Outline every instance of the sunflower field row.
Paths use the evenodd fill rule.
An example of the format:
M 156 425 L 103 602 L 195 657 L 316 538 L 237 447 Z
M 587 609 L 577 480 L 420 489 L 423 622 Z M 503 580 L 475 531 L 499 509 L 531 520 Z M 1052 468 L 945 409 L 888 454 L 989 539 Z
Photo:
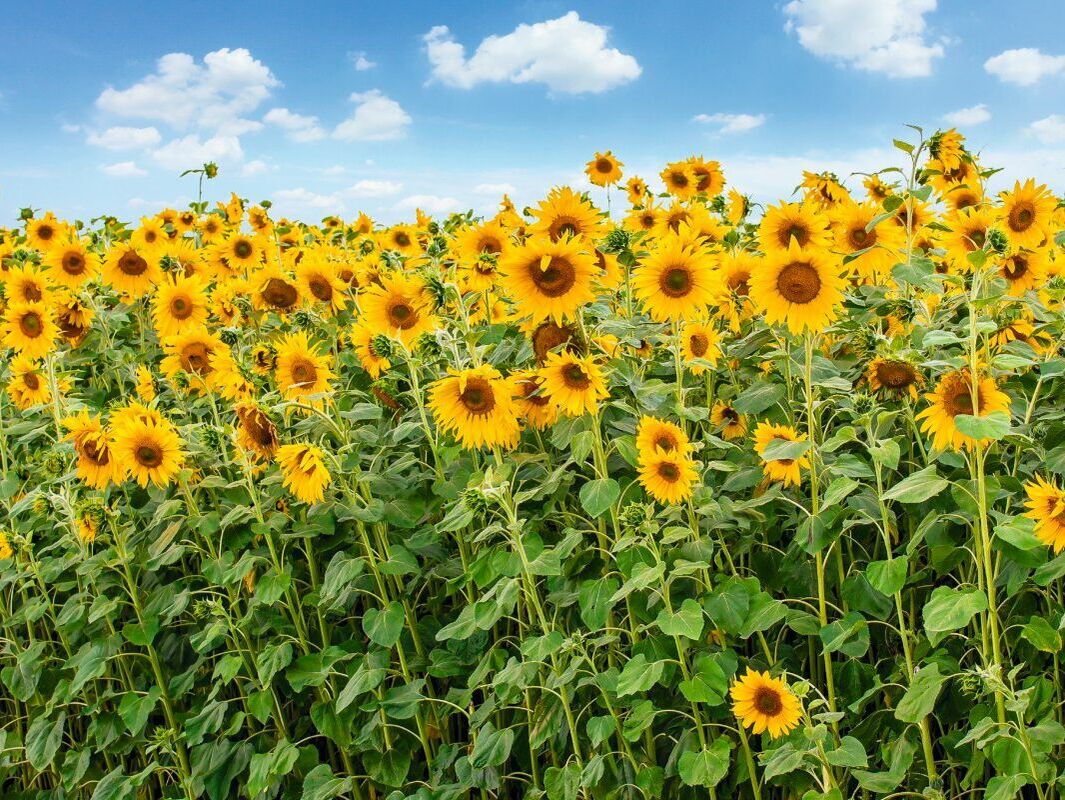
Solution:
M 843 800 L 847 798 L 1058 798 L 1065 789 L 1065 691 L 1060 664 L 1065 623 L 1065 206 L 1039 179 L 999 175 L 967 149 L 960 133 L 914 129 L 895 145 L 902 166 L 854 176 L 805 173 L 793 197 L 763 207 L 726 184 L 719 163 L 695 157 L 665 165 L 656 192 L 607 151 L 587 163 L 590 192 L 560 186 L 526 209 L 504 198 L 494 217 L 460 214 L 393 225 L 329 217 L 314 225 L 274 216 L 269 202 L 198 202 L 126 224 L 112 217 L 70 222 L 31 208 L 0 234 L 0 505 L 0 795 L 15 800 L 450 798 Z M 208 163 L 198 175 L 208 190 L 217 170 Z

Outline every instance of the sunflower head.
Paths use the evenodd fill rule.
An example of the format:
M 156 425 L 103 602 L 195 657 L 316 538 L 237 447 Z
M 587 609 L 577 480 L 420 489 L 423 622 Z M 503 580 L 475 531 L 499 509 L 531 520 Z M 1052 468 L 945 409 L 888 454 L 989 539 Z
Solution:
M 730 691 L 733 702 L 733 712 L 742 724 L 757 734 L 768 732 L 772 739 L 781 737 L 797 727 L 802 715 L 801 702 L 782 679 L 772 677 L 767 673 L 754 671 L 748 668 L 745 674 L 734 683 Z

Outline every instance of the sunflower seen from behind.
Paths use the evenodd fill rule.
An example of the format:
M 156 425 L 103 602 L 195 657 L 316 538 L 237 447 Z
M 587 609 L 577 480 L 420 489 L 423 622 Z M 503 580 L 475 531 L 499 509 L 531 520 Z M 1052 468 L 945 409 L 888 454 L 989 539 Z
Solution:
M 514 402 L 515 386 L 491 366 L 483 365 L 475 368 L 450 371 L 449 375 L 436 381 L 429 389 L 428 405 L 439 428 L 454 435 L 465 449 L 501 447 L 509 449 L 517 445 L 520 432 L 516 407 Z

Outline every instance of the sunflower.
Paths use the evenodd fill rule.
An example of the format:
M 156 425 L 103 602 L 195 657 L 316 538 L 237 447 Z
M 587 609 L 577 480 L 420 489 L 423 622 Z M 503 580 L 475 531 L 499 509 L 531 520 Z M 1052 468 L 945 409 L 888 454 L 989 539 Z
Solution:
M 720 337 L 717 331 L 712 325 L 702 322 L 690 322 L 685 324 L 680 333 L 680 343 L 682 355 L 689 366 L 690 371 L 695 375 L 700 375 L 706 372 L 706 366 L 695 361 L 707 362 L 712 365 L 716 365 L 718 359 L 721 355 Z
M 977 441 L 962 433 L 956 426 L 955 417 L 959 415 L 986 416 L 995 412 L 1009 413 L 1010 401 L 1009 396 L 999 390 L 991 377 L 982 376 L 974 384 L 968 367 L 944 374 L 933 391 L 924 396 L 930 405 L 915 417 L 922 420 L 921 431 L 932 434 L 934 447 L 939 450 L 957 450 L 975 445 Z
M 302 291 L 303 296 L 324 305 L 329 313 L 336 313 L 343 308 L 348 296 L 348 288 L 338 276 L 332 263 L 322 257 L 306 257 L 301 260 L 296 268 L 296 280 Z
M 0 560 L 6 560 L 12 558 L 14 554 L 14 551 L 11 545 L 8 533 L 0 528 Z
M 213 243 L 224 237 L 225 227 L 225 221 L 223 217 L 216 213 L 212 212 L 207 214 L 197 222 L 196 228 L 202 240 L 206 243 Z
M 299 331 L 287 335 L 278 342 L 275 373 L 276 382 L 283 397 L 287 400 L 298 400 L 328 393 L 333 389 L 328 382 L 335 377 L 328 365 L 328 358 L 320 354 L 310 342 L 306 333 Z M 311 399 L 311 404 L 321 406 L 321 399 Z
M 941 244 L 946 250 L 947 258 L 956 270 L 963 272 L 971 271 L 972 265 L 968 258 L 969 254 L 984 248 L 988 240 L 988 234 L 997 221 L 996 212 L 992 209 L 984 207 L 970 207 L 949 212 L 943 219 L 943 224 L 951 230 L 942 234 Z
M 141 221 L 141 225 L 131 235 L 130 242 L 140 250 L 155 257 L 162 255 L 169 238 L 162 219 L 145 217 Z
M 361 298 L 362 314 L 361 322 L 373 331 L 397 338 L 409 347 L 423 334 L 436 329 L 438 322 L 432 312 L 432 300 L 422 280 L 416 277 L 395 274 L 381 276 L 380 283 L 371 286 Z
M 559 407 L 553 403 L 543 390 L 543 381 L 535 371 L 518 371 L 512 375 L 516 391 L 515 400 L 515 405 L 521 418 L 532 428 L 541 430 L 554 424 L 559 418 Z
M 693 172 L 689 163 L 685 161 L 667 163 L 660 175 L 667 192 L 681 200 L 685 200 L 694 196 L 696 192 L 697 179 Z
M 256 271 L 250 277 L 251 295 L 254 306 L 260 310 L 273 311 L 281 315 L 297 310 L 302 304 L 303 299 L 298 284 L 286 273 L 273 263 Z
M 871 200 L 877 203 L 882 203 L 886 198 L 894 193 L 895 185 L 887 183 L 881 178 L 879 174 L 874 174 L 866 177 L 863 181 L 863 185 L 866 190 L 867 197 Z
M 622 224 L 625 229 L 632 232 L 649 232 L 657 229 L 661 226 L 662 209 L 655 205 L 653 197 L 649 197 L 645 205 L 634 209 L 625 217 Z
M 149 403 L 156 398 L 156 394 L 155 379 L 150 369 L 144 365 L 137 366 L 135 377 L 135 391 L 138 397 L 144 402 Z
M 905 231 L 887 220 L 874 221 L 881 212 L 880 207 L 872 203 L 840 203 L 831 214 L 835 239 L 835 251 L 849 259 L 845 265 L 862 279 L 882 280 L 890 274 L 890 270 L 899 261 L 899 251 L 905 247 Z
M 39 362 L 24 355 L 17 355 L 9 363 L 11 375 L 6 390 L 14 405 L 21 410 L 25 410 L 37 405 L 42 405 L 50 402 L 52 396 L 47 377 Z
M 596 152 L 594 158 L 586 164 L 585 173 L 592 184 L 603 187 L 617 183 L 622 177 L 621 167 L 625 165 L 619 161 L 609 150 L 604 153 Z
M 27 263 L 13 268 L 4 273 L 2 279 L 5 289 L 5 293 L 9 301 L 35 302 L 45 300 L 49 292 L 49 285 L 45 273 L 31 264 Z
M 501 446 L 508 449 L 517 445 L 520 432 L 516 408 L 513 399 L 515 388 L 512 382 L 503 378 L 497 370 L 487 364 L 475 368 L 449 371 L 449 376 L 438 380 L 430 387 L 428 405 L 439 428 L 455 435 L 465 449 Z
M 699 476 L 693 461 L 680 451 L 667 451 L 656 448 L 649 452 L 641 451 L 638 457 L 638 474 L 640 485 L 657 501 L 666 504 L 674 504 L 687 501 L 692 495 L 693 487 Z
M 650 456 L 656 451 L 686 455 L 691 451 L 691 445 L 687 435 L 681 428 L 673 423 L 648 416 L 643 416 L 638 423 L 636 437 L 636 444 L 637 450 L 641 457 L 645 455 Z
M 744 727 L 750 727 L 755 734 L 769 733 L 772 739 L 779 738 L 797 727 L 802 715 L 801 703 L 784 680 L 771 677 L 768 672 L 753 671 L 748 667 L 746 673 L 735 681 L 730 690 L 733 712 Z
M 138 298 L 148 293 L 163 278 L 158 258 L 153 258 L 151 254 L 138 248 L 132 244 L 127 242 L 113 245 L 107 252 L 103 265 L 103 279 L 120 293 L 134 299 Z
M 782 203 L 780 205 L 768 207 L 759 226 L 759 240 L 762 251 L 768 254 L 788 251 L 793 241 L 801 248 L 827 248 L 831 242 L 827 219 L 808 204 Z
M 519 316 L 529 316 L 534 322 L 550 318 L 560 325 L 566 318 L 574 318 L 579 307 L 593 301 L 592 283 L 598 271 L 595 258 L 587 252 L 580 240 L 571 238 L 554 241 L 546 237 L 540 236 L 528 239 L 523 245 L 512 250 L 500 263 L 501 284 L 509 296 L 517 303 Z
M 723 192 L 725 181 L 718 161 L 708 161 L 701 157 L 692 156 L 686 162 L 695 181 L 695 192 L 711 198 L 717 197 Z
M 956 210 L 974 206 L 981 205 L 985 200 L 984 192 L 981 186 L 971 186 L 964 184 L 960 184 L 948 190 L 944 195 L 944 200 L 951 209 Z
M 111 456 L 111 441 L 98 416 L 91 415 L 86 411 L 67 418 L 61 422 L 68 432 L 63 439 L 72 442 L 78 459 L 76 475 L 87 485 L 96 489 L 104 489 L 110 482 L 123 480 L 123 473 Z
M 1050 248 L 1037 248 L 1033 250 L 1020 249 L 1006 255 L 999 264 L 999 275 L 1007 281 L 1007 291 L 1010 296 L 1022 297 L 1029 291 L 1037 291 L 1043 288 L 1047 280 L 1050 267 Z
M 5 311 L 3 330 L 3 345 L 31 359 L 42 358 L 51 351 L 59 331 L 52 308 L 44 302 L 12 302 Z
M 572 237 L 579 238 L 583 237 L 594 240 L 601 238 L 605 231 L 604 222 L 599 212 L 590 201 L 568 187 L 560 187 L 552 190 L 532 213 L 536 221 L 529 228 L 529 233 L 534 236 L 546 236 L 554 241 Z
M 929 143 L 929 149 L 930 155 L 948 170 L 953 170 L 959 167 L 965 154 L 964 137 L 953 128 L 946 131 L 937 131 L 932 137 Z
M 576 328 L 571 325 L 560 325 L 546 319 L 529 332 L 532 349 L 538 366 L 545 364 L 549 353 L 561 348 L 569 352 L 578 353 L 582 350 Z
M 810 468 L 809 458 L 805 454 L 796 459 L 765 459 L 764 454 L 769 445 L 775 441 L 798 442 L 806 441 L 807 437 L 806 433 L 800 433 L 790 426 L 764 422 L 760 422 L 754 432 L 754 449 L 763 459 L 763 473 L 768 480 L 783 482 L 784 486 L 801 484 L 801 471 Z
M 218 257 L 224 258 L 230 269 L 241 269 L 248 271 L 255 267 L 263 260 L 263 248 L 256 237 L 237 232 L 231 234 L 214 246 Z
M 491 288 L 494 284 L 498 275 L 497 268 L 499 261 L 510 248 L 510 237 L 505 227 L 500 222 L 492 220 L 466 228 L 457 235 L 455 243 L 455 253 L 461 273 L 463 288 L 468 291 L 481 292 Z
M 915 367 L 909 362 L 901 359 L 877 357 L 870 361 L 866 371 L 866 379 L 872 392 L 888 394 L 895 396 L 907 394 L 915 401 L 918 396 L 918 389 L 923 383 L 923 378 Z
M 169 421 L 159 417 L 149 420 L 136 415 L 121 420 L 117 425 L 112 419 L 112 442 L 109 452 L 124 473 L 129 473 L 143 488 L 150 482 L 158 486 L 165 486 L 171 483 L 184 464 L 185 455 L 182 448 L 182 442 L 175 428 Z
M 822 331 L 836 318 L 838 305 L 842 302 L 843 279 L 839 275 L 838 262 L 826 252 L 802 247 L 793 239 L 788 249 L 777 252 L 755 263 L 750 280 L 750 294 L 756 305 L 764 312 L 767 324 L 784 323 L 794 335 L 807 330 L 814 332 Z
M 1030 179 L 1023 184 L 1016 182 L 1012 190 L 1001 194 L 1002 205 L 999 211 L 1000 224 L 1014 246 L 1032 249 L 1038 247 L 1050 237 L 1050 224 L 1058 201 L 1045 185 L 1036 186 L 1034 179 Z
M 415 227 L 408 225 L 396 225 L 380 233 L 381 248 L 385 250 L 392 250 L 408 257 L 418 256 L 422 251 Z
M 387 350 L 380 350 L 373 340 L 381 334 L 376 334 L 368 327 L 357 322 L 352 328 L 349 335 L 350 341 L 363 368 L 375 380 L 379 378 L 382 372 L 389 370 L 392 365 L 387 355 Z
M 729 223 L 734 226 L 738 226 L 747 216 L 751 207 L 751 200 L 734 188 L 731 188 L 727 195 L 727 201 L 725 211 L 725 216 Z
M 731 404 L 719 401 L 715 403 L 711 411 L 710 420 L 715 427 L 721 429 L 722 435 L 725 440 L 731 440 L 743 438 L 746 434 L 747 428 L 745 417 L 734 409 Z
M 189 388 L 200 393 L 217 387 L 216 374 L 219 360 L 224 360 L 230 357 L 229 349 L 217 334 L 212 333 L 205 327 L 199 326 L 167 337 L 162 343 L 166 355 L 160 365 L 163 373 L 173 382 L 180 373 L 187 376 Z
M 644 203 L 649 191 L 646 181 L 637 176 L 632 176 L 626 183 L 626 190 L 629 203 L 634 206 L 638 206 Z
M 47 250 L 53 243 L 59 240 L 67 229 L 67 225 L 57 219 L 51 212 L 47 212 L 42 218 L 29 219 L 26 224 L 26 237 L 29 244 L 39 251 Z
M 1027 482 L 1024 487 L 1028 497 L 1026 504 L 1029 510 L 1025 516 L 1035 521 L 1035 534 L 1041 542 L 1053 548 L 1055 554 L 1065 550 L 1065 492 L 1054 482 L 1036 475 L 1034 480 Z
M 604 376 L 600 368 L 591 357 L 583 357 L 567 352 L 548 354 L 545 366 L 540 369 L 539 375 L 543 383 L 543 388 L 548 397 L 561 408 L 562 412 L 570 416 L 580 416 L 587 412 L 596 413 L 599 400 L 607 398 L 609 394 Z
M 632 285 L 635 296 L 642 301 L 651 317 L 656 321 L 689 320 L 704 316 L 713 299 L 722 291 L 713 255 L 695 247 L 683 244 L 679 237 L 668 237 L 659 241 L 657 245 L 643 261 L 633 276 Z
M 153 300 L 153 319 L 155 330 L 161 339 L 175 335 L 192 327 L 201 327 L 206 324 L 208 316 L 208 297 L 206 287 L 202 279 L 196 276 L 187 277 L 179 274 L 172 274 L 161 284 Z
M 849 193 L 839 182 L 837 176 L 830 172 L 814 173 L 807 171 L 803 171 L 803 180 L 800 187 L 804 189 L 804 199 L 821 210 L 830 210 L 839 204 L 851 201 Z
M 242 400 L 234 406 L 238 421 L 237 430 L 237 443 L 245 450 L 265 460 L 272 459 L 279 446 L 276 426 L 260 405 L 250 400 Z
M 332 477 L 324 463 L 324 455 L 318 446 L 304 444 L 290 444 L 279 447 L 276 452 L 276 460 L 282 472 L 284 486 L 300 500 L 309 504 L 320 502 L 324 499 L 324 489 L 332 482 Z

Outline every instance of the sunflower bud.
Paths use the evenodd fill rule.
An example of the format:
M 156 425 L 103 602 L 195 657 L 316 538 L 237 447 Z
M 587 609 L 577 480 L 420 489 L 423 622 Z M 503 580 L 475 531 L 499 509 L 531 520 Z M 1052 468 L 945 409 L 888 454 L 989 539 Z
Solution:
M 631 245 L 631 236 L 628 230 L 618 227 L 609 232 L 603 241 L 599 249 L 604 253 L 615 254 L 620 253 L 629 249 Z
M 987 242 L 989 249 L 1001 255 L 1007 252 L 1009 248 L 1009 240 L 1005 233 L 995 228 L 988 230 L 987 238 Z
M 395 352 L 392 340 L 383 334 L 374 334 L 370 340 L 369 345 L 370 350 L 377 358 L 390 359 L 394 358 Z

